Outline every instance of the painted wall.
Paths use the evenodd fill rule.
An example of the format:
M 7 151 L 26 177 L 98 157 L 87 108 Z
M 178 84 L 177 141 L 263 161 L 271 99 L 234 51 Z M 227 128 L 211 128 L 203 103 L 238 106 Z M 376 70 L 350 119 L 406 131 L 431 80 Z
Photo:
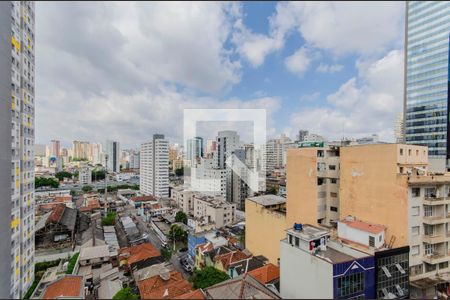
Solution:
M 370 233 L 351 227 L 346 224 L 342 222 L 338 222 L 338 237 L 349 240 L 369 247 L 369 236 L 373 236 L 375 241 L 375 248 L 380 248 L 384 243 L 384 231 L 377 234 Z
M 333 298 L 333 265 L 319 258 L 313 256 L 309 253 L 289 244 L 282 240 L 280 243 L 281 252 L 280 267 L 280 291 L 282 299 L 329 299 Z
M 264 208 L 265 207 L 250 200 L 246 200 L 245 204 L 246 218 L 245 236 L 246 248 L 256 256 L 261 255 L 265 256 L 270 262 L 276 265 L 278 264 L 278 259 L 280 256 L 280 250 L 279 246 L 280 240 L 285 237 L 285 229 L 287 229 L 286 221 L 286 217 L 284 213 L 269 210 Z
M 201 236 L 197 236 L 193 234 L 189 233 L 188 238 L 188 254 L 194 259 L 196 254 L 195 251 L 195 246 L 206 242 L 206 238 L 202 235 Z

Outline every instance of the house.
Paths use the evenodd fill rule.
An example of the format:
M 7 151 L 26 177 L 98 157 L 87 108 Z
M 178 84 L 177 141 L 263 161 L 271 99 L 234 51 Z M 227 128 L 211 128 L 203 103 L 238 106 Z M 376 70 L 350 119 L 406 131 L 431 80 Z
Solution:
M 259 268 L 249 271 L 248 274 L 252 275 L 253 277 L 261 283 L 270 288 L 274 288 L 279 294 L 280 288 L 280 268 L 271 263 L 268 264 L 263 266 Z
M 62 298 L 79 299 L 84 299 L 85 297 L 84 285 L 84 281 L 82 276 L 72 275 L 66 275 L 66 276 L 56 280 L 53 282 L 47 285 L 45 291 L 42 295 L 42 299 L 58 299 Z
M 108 245 L 99 245 L 101 246 L 86 247 L 81 249 L 79 258 L 79 262 L 80 266 L 84 266 L 91 265 L 95 266 L 110 262 L 111 258 L 110 254 L 109 247 Z
M 197 289 L 197 290 L 192 291 L 182 295 L 173 298 L 176 299 L 206 299 L 206 298 L 202 290 L 201 289 Z
M 109 280 L 105 280 L 100 283 L 99 289 L 98 287 L 97 292 L 97 298 L 100 299 L 112 299 L 115 294 L 122 289 L 122 284 L 120 280 L 113 280 L 115 281 Z
M 125 271 L 131 271 L 133 272 L 155 264 L 159 264 L 164 262 L 159 250 L 149 243 L 143 243 L 138 245 L 137 245 L 120 249 L 119 252 L 119 256 L 120 266 L 123 267 Z
M 157 275 L 152 277 L 144 280 L 142 280 L 137 283 L 140 293 L 141 299 L 172 299 L 178 296 L 180 296 L 192 291 L 192 287 L 190 283 L 183 278 L 182 274 L 177 271 L 173 271 Z
M 233 250 L 227 253 L 219 255 L 215 255 L 213 259 L 215 268 L 224 272 L 228 273 L 228 272 L 230 265 L 247 259 L 251 256 L 237 249 L 233 249 Z
M 204 293 L 207 299 L 280 299 L 280 297 L 265 286 L 257 280 L 247 273 L 232 279 L 225 281 L 204 289 Z
M 260 268 L 264 266 L 264 261 L 256 257 L 251 256 L 244 259 L 235 261 L 230 263 L 228 267 L 228 275 L 232 278 L 234 278 L 238 276 L 254 270 Z

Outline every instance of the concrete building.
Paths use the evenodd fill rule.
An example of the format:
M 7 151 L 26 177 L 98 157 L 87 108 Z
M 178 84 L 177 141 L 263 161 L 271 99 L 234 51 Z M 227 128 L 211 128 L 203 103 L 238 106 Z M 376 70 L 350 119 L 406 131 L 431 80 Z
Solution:
M 292 141 L 284 135 L 281 135 L 281 137 L 277 139 L 274 139 L 267 141 L 265 149 L 266 161 L 266 171 L 269 172 L 276 169 L 284 168 L 286 162 L 286 158 L 285 154 L 286 150 L 285 144 L 286 144 Z
M 79 183 L 83 185 L 91 184 L 92 182 L 92 172 L 90 167 L 86 165 L 79 168 Z
M 197 167 L 189 169 L 191 170 L 190 179 L 189 177 L 191 189 L 202 193 L 214 195 L 219 195 L 226 196 L 227 186 L 227 170 L 215 168 L 215 160 L 210 158 L 200 160 L 200 163 L 195 166 Z
M 120 171 L 120 143 L 116 141 L 108 140 L 105 142 L 103 161 L 103 165 L 107 168 L 108 172 L 115 173 L 121 172 Z M 107 157 L 107 162 L 106 160 Z
M 90 147 L 89 142 L 85 141 L 73 141 L 73 155 L 72 159 L 84 159 L 88 160 L 90 156 Z
M 220 228 L 225 226 L 230 225 L 235 221 L 235 215 L 236 205 L 228 202 L 222 197 L 218 196 L 210 196 L 197 194 L 193 194 L 193 201 L 194 205 L 193 216 L 198 220 L 199 220 L 204 224 L 215 224 L 215 228 Z
M 0 3 L 0 35 L 2 42 L 0 46 L 0 157 L 0 209 L 3 213 L 0 223 L 1 230 L 0 235 L 0 252 L 3 258 L 0 264 L 0 270 L 3 275 L 0 279 L 0 295 L 6 298 L 22 298 L 34 280 L 34 179 L 35 103 L 35 57 L 34 52 L 35 31 L 35 3 L 30 1 L 6 1 Z
M 404 98 L 405 132 L 406 143 L 419 145 L 428 146 L 430 158 L 441 160 L 445 163 L 449 156 L 450 143 L 447 135 L 449 119 L 448 110 L 448 86 L 449 76 L 448 72 L 449 56 L 449 39 L 450 27 L 448 23 L 450 12 L 450 2 L 408 1 L 406 9 L 405 58 Z
M 53 140 L 51 141 L 50 152 L 50 156 L 59 157 L 60 155 L 60 141 L 58 140 Z
M 273 264 L 278 265 L 280 254 L 279 241 L 285 236 L 286 220 L 286 199 L 275 195 L 266 195 L 262 196 L 252 197 L 246 200 L 245 207 L 246 224 L 245 228 L 246 244 L 246 248 L 255 255 L 263 255 Z
M 405 135 L 404 128 L 405 130 L 404 123 L 404 117 L 403 113 L 399 113 L 399 115 L 398 115 L 394 125 L 394 136 L 397 143 L 405 143 Z
M 287 179 L 287 198 L 292 200 L 287 202 L 287 209 L 288 213 L 287 218 L 288 224 L 292 224 L 297 220 L 312 224 L 321 224 L 330 226 L 339 219 L 339 176 L 340 172 L 339 159 L 339 147 L 322 143 L 314 143 L 313 147 L 308 147 L 310 143 L 301 142 L 298 149 L 288 149 Z
M 205 153 L 205 157 L 208 157 L 213 155 L 213 154 L 217 149 L 217 141 L 213 140 L 207 140 L 206 145 Z
M 140 153 L 139 151 L 135 151 L 130 154 L 130 166 L 128 166 L 132 169 L 139 169 L 140 167 Z
M 186 159 L 192 163 L 190 164 L 195 164 L 197 160 L 198 159 L 204 156 L 204 147 L 203 138 L 199 137 L 195 137 L 195 138 L 187 140 L 186 143 Z
M 246 153 L 244 149 L 237 149 L 233 151 L 233 155 L 230 157 L 231 163 L 235 166 L 233 169 L 229 168 L 226 169 L 226 199 L 228 202 L 236 204 L 237 208 L 240 210 L 245 210 L 245 199 L 253 194 L 246 182 L 248 179 L 249 174 L 247 165 L 245 163 L 246 159 L 245 154 Z M 241 164 L 236 164 L 237 160 L 239 160 Z M 240 165 L 242 167 L 237 167 Z
M 216 139 L 217 143 L 217 151 L 214 153 L 215 167 L 219 169 L 226 169 L 226 162 L 227 158 L 233 154 L 234 150 L 240 148 L 240 138 L 236 131 L 231 131 L 219 131 Z
M 299 130 L 299 132 L 297 138 L 298 142 L 302 142 L 305 141 L 306 137 L 307 136 L 309 135 L 309 131 L 307 130 Z
M 91 145 L 90 143 L 91 151 L 90 149 L 91 156 L 90 160 L 94 165 L 103 163 L 102 162 L 102 144 L 100 143 L 92 143 Z
M 169 197 L 169 142 L 163 137 L 165 135 L 155 134 L 152 141 L 142 144 L 140 154 L 140 190 L 143 195 L 152 195 L 156 197 Z

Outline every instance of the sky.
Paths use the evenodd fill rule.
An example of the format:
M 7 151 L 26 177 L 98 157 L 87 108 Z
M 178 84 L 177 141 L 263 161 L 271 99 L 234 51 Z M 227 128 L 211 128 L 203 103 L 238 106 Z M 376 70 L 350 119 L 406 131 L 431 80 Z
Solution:
M 383 141 L 393 141 L 395 121 L 403 106 L 403 71 L 404 3 L 400 2 L 191 2 L 112 3 L 92 2 L 36 2 L 36 143 L 42 144 L 56 138 L 69 147 L 74 139 L 101 142 L 110 139 L 119 141 L 123 147 L 137 147 L 157 133 L 163 134 L 172 142 L 183 143 L 183 110 L 191 108 L 201 109 L 244 108 L 267 109 L 267 139 L 284 133 L 294 139 L 299 129 L 305 129 L 332 139 L 367 136 L 376 133 Z

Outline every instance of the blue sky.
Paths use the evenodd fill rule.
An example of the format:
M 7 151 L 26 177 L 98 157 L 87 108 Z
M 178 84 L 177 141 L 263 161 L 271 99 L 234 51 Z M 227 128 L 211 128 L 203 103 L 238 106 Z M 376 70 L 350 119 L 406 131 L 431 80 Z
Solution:
M 36 19 L 37 109 L 36 113 L 37 143 L 47 143 L 53 139 L 59 139 L 67 146 L 74 140 L 86 140 L 99 143 L 107 139 L 120 140 L 124 146 L 136 147 L 157 132 L 165 134 L 172 142 L 182 142 L 182 112 L 184 108 L 266 108 L 268 113 L 268 138 L 284 133 L 293 138 L 301 127 L 335 140 L 344 136 L 358 137 L 376 133 L 387 142 L 393 140 L 394 123 L 402 108 L 404 3 L 315 2 L 175 3 L 75 3 L 41 2 L 37 5 Z

